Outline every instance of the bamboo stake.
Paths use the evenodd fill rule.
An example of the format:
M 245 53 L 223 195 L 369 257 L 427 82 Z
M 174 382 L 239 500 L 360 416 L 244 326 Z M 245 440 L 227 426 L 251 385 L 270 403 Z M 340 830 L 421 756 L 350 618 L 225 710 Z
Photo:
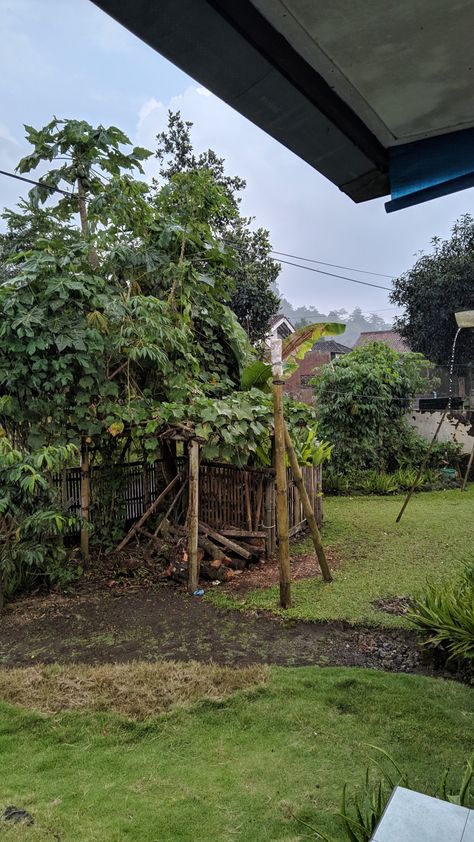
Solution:
M 188 452 L 189 464 L 189 497 L 188 520 L 188 587 L 189 593 L 193 594 L 198 588 L 199 573 L 198 550 L 199 510 L 199 445 L 196 440 L 192 440 L 189 444 Z
M 396 523 L 400 522 L 401 519 L 411 497 L 425 468 L 434 445 L 436 441 L 447 412 L 447 409 L 443 413 L 424 458 L 419 468 L 415 479 L 412 486 L 408 492 L 402 507 L 396 519 Z
M 271 344 L 271 354 L 273 379 L 272 384 L 274 416 L 275 454 L 276 480 L 278 547 L 280 576 L 280 604 L 283 609 L 291 606 L 291 575 L 289 555 L 289 531 L 288 508 L 287 478 L 285 456 L 285 440 L 283 406 L 282 353 L 282 344 L 280 339 L 272 339 Z
M 154 512 L 162 501 L 177 483 L 181 479 L 182 473 L 176 475 L 154 501 L 136 524 L 134 524 L 127 534 L 117 547 L 116 552 L 121 551 L 129 542 L 133 536 L 142 526 Z
M 250 495 L 249 482 L 248 474 L 246 472 L 244 475 L 244 481 L 245 503 L 247 523 L 248 530 L 251 531 L 253 527 L 252 520 L 252 515 Z
M 474 443 L 472 448 L 467 467 L 462 486 L 461 491 L 465 491 L 473 461 L 474 459 Z
M 80 542 L 81 552 L 85 560 L 89 558 L 89 532 L 90 508 L 90 466 L 88 449 L 85 441 L 83 438 L 81 449 L 81 481 L 80 485 L 81 493 L 81 519 Z
M 172 511 L 179 500 L 185 489 L 189 480 L 186 478 L 173 499 L 168 509 L 162 518 L 160 522 L 156 528 L 153 534 L 153 538 L 157 539 L 159 534 L 167 521 Z M 144 551 L 148 550 L 149 545 L 148 544 Z
M 304 514 L 311 532 L 314 546 L 321 570 L 324 581 L 331 582 L 332 578 L 330 570 L 327 561 L 319 530 L 309 496 L 304 482 L 302 472 L 285 422 L 284 433 L 285 431 L 285 442 L 294 479 L 299 492 Z

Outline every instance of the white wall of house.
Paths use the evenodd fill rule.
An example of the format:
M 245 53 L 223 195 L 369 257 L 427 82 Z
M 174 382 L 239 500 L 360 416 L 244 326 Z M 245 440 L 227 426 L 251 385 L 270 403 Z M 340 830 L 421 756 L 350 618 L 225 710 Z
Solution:
M 474 417 L 471 412 L 455 411 L 446 414 L 437 439 L 442 442 L 452 442 L 461 444 L 463 448 L 463 453 L 471 453 L 474 443 Z M 412 410 L 405 416 L 408 423 L 418 431 L 423 438 L 430 441 L 434 435 L 442 416 L 442 411 L 428 411 Z

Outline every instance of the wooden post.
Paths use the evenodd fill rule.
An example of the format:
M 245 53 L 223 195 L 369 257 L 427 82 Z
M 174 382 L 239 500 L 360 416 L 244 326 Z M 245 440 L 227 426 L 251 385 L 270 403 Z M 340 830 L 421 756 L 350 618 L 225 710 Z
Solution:
M 280 604 L 283 609 L 291 606 L 291 576 L 289 554 L 289 531 L 288 508 L 287 479 L 285 455 L 285 440 L 283 406 L 282 351 L 282 342 L 278 339 L 271 339 L 271 354 L 273 379 L 272 383 L 274 416 L 275 454 L 277 510 L 278 549 L 280 574 Z
M 266 554 L 267 558 L 272 557 L 274 550 L 272 538 L 274 527 L 274 522 L 273 499 L 272 490 L 274 481 L 273 476 L 265 476 L 264 481 L 264 508 L 263 523 L 266 537 L 265 538 Z
M 462 486 L 461 491 L 465 491 L 473 461 L 474 459 L 474 443 L 473 445 L 467 467 Z
M 305 516 L 312 535 L 313 543 L 320 566 L 324 581 L 331 582 L 332 578 L 314 513 L 307 490 L 304 483 L 301 469 L 285 422 L 284 430 L 285 434 L 285 442 L 294 479 L 299 492 Z
M 445 410 L 442 415 L 433 437 L 427 450 L 424 458 L 419 468 L 412 486 L 408 492 L 401 509 L 396 519 L 396 523 L 400 522 L 401 518 L 415 489 L 428 461 L 430 455 L 439 433 L 447 412 L 447 410 Z
M 198 553 L 199 521 L 199 444 L 195 439 L 189 442 L 188 450 L 189 470 L 189 495 L 188 518 L 188 590 L 192 595 L 198 587 L 199 574 Z
M 85 559 L 89 559 L 89 529 L 88 527 L 90 519 L 90 465 L 88 447 L 83 437 L 81 445 L 81 465 L 80 469 L 81 473 L 80 479 L 81 501 L 81 519 L 80 542 L 81 553 Z

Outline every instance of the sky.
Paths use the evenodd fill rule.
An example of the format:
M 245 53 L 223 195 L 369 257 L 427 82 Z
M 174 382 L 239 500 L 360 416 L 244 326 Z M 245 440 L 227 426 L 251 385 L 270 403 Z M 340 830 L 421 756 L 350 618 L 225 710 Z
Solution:
M 386 278 L 324 267 L 328 271 L 390 287 L 390 280 L 410 268 L 419 254 L 429 252 L 431 236 L 446 237 L 457 217 L 472 210 L 473 189 L 388 215 L 382 199 L 356 205 L 316 171 L 193 80 L 98 9 L 88 0 L 0 0 L 0 92 L 2 107 L 0 114 L 0 169 L 11 171 L 29 148 L 25 141 L 23 123 L 41 127 L 53 117 L 84 119 L 94 124 L 117 125 L 136 143 L 154 150 L 156 134 L 165 127 L 168 109 L 180 110 L 184 119 L 194 122 L 193 139 L 197 152 L 211 147 L 226 160 L 229 174 L 238 174 L 248 181 L 242 201 L 243 214 L 255 217 L 258 225 L 269 229 L 274 250 L 390 276 Z M 312 305 L 323 311 L 360 306 L 365 313 L 377 312 L 389 322 L 395 313 L 388 292 L 284 265 L 278 282 L 281 293 L 295 306 Z M 0 207 L 12 207 L 25 192 L 26 186 L 0 175 Z M 147 177 L 152 177 L 158 166 L 154 158 L 147 163 Z

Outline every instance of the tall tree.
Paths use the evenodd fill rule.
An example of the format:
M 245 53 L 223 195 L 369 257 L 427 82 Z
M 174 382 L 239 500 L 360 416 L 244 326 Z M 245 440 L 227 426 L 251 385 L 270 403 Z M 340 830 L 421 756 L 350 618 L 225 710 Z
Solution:
M 474 309 L 474 218 L 465 214 L 453 226 L 450 237 L 444 241 L 436 237 L 432 239 L 433 250 L 431 254 L 421 256 L 410 270 L 395 281 L 391 300 L 405 310 L 404 314 L 396 319 L 395 327 L 407 341 L 412 349 L 422 353 L 434 363 L 445 366 L 449 365 L 453 340 L 457 327 L 454 315 L 457 310 Z M 474 362 L 474 331 L 466 330 L 460 333 L 455 360 L 460 364 L 468 364 Z
M 19 163 L 19 170 L 26 173 L 47 162 L 51 164 L 23 206 L 24 216 L 11 214 L 7 240 L 7 268 L 15 257 L 14 271 L 0 290 L 0 396 L 9 397 L 2 411 L 2 426 L 23 447 L 36 447 L 60 440 L 77 441 L 80 436 L 115 436 L 126 426 L 143 424 L 167 401 L 188 401 L 199 395 L 228 393 L 237 386 L 246 351 L 245 334 L 221 299 L 227 295 L 226 266 L 228 259 L 213 236 L 208 218 L 228 205 L 226 193 L 205 171 L 178 175 L 151 199 L 147 186 L 133 176 L 148 153 L 136 147 L 127 152 L 128 138 L 116 128 L 93 127 L 81 121 L 54 120 L 41 130 L 26 128 L 33 151 Z M 26 255 L 17 253 L 22 242 L 31 247 Z M 206 275 L 201 271 L 199 262 L 206 255 Z
M 271 248 L 268 231 L 261 228 L 255 229 L 250 226 L 254 219 L 241 216 L 239 212 L 240 194 L 245 188 L 247 182 L 238 176 L 229 176 L 225 169 L 225 160 L 210 149 L 199 154 L 194 153 L 191 136 L 192 122 L 182 120 L 180 112 L 169 112 L 167 130 L 158 135 L 156 156 L 160 162 L 160 177 L 167 183 L 181 173 L 207 172 L 227 197 L 227 203 L 222 203 L 208 219 L 214 234 L 221 240 L 223 248 L 233 254 L 233 265 L 230 272 L 233 279 L 233 287 L 229 295 L 229 303 L 253 344 L 257 345 L 265 339 L 271 317 L 278 312 L 280 300 L 274 286 L 280 270 L 279 264 L 270 256 Z

